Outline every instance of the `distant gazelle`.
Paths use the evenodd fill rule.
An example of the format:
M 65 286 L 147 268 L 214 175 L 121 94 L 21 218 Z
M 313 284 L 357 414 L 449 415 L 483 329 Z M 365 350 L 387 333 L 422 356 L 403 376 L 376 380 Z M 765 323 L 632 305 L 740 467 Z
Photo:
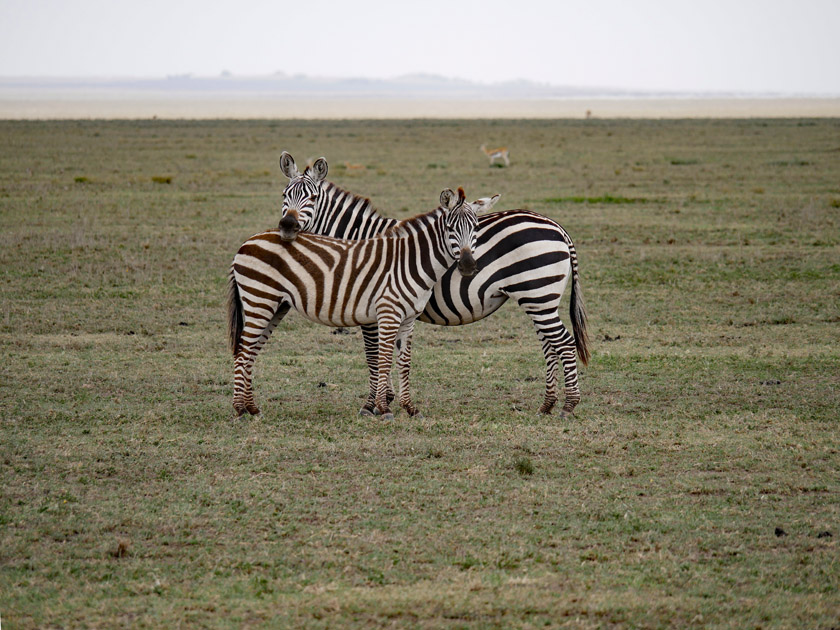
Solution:
M 491 166 L 493 165 L 496 159 L 503 159 L 506 166 L 510 166 L 509 151 L 506 147 L 501 147 L 487 150 L 486 145 L 482 144 L 480 148 L 483 153 L 488 157 Z

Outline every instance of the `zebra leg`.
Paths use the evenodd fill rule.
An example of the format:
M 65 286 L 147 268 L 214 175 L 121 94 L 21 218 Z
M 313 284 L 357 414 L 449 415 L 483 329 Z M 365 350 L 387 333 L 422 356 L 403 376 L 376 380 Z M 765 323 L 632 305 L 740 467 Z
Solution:
M 361 326 L 364 344 L 365 356 L 369 371 L 369 392 L 367 400 L 360 410 L 360 415 L 365 416 L 373 416 L 375 412 L 375 401 L 378 378 L 378 332 L 376 324 Z
M 562 362 L 564 372 L 565 400 L 561 416 L 572 415 L 575 406 L 581 400 L 577 377 L 576 354 L 574 340 L 559 318 L 557 306 L 553 305 L 549 308 L 543 308 L 538 310 L 526 309 L 534 324 L 538 336 L 541 342 L 546 362 L 546 390 L 544 402 L 539 409 L 540 414 L 550 414 L 558 400 L 558 363 Z
M 408 322 L 404 322 L 400 328 L 395 341 L 395 346 L 397 353 L 397 368 L 399 376 L 399 405 L 411 416 L 422 416 L 411 400 L 410 387 L 409 381 L 411 361 L 411 352 L 414 324 L 417 319 L 412 319 Z
M 290 306 L 287 302 L 273 306 L 277 309 L 272 313 L 268 306 L 264 310 L 272 314 L 265 318 L 261 312 L 248 310 L 245 314 L 242 335 L 240 341 L 240 348 L 234 359 L 234 394 L 233 405 L 237 417 L 243 416 L 246 412 L 252 415 L 260 415 L 260 409 L 255 405 L 252 386 L 252 370 L 257 355 L 265 344 L 274 329 L 290 310 Z
M 394 344 L 401 322 L 395 314 L 388 314 L 378 316 L 378 369 L 377 388 L 375 398 L 375 407 L 385 420 L 391 420 L 394 416 L 390 409 L 387 395 L 390 384 L 390 375 L 393 359 Z
M 378 379 L 378 329 L 376 324 L 361 325 L 365 351 L 366 360 L 369 370 L 369 392 L 367 400 L 360 410 L 360 415 L 365 416 L 371 416 L 377 414 L 378 410 L 375 406 L 375 401 Z M 394 400 L 395 396 L 389 370 L 388 379 L 388 385 L 386 397 L 389 403 Z

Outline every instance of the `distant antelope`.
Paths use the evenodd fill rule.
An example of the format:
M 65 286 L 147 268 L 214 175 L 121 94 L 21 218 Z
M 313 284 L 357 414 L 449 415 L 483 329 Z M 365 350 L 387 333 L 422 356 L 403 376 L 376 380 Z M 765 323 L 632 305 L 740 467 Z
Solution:
M 509 150 L 505 147 L 501 147 L 487 150 L 486 145 L 482 144 L 480 148 L 483 153 L 488 157 L 491 166 L 493 165 L 496 159 L 500 159 L 504 160 L 506 166 L 510 166 L 509 155 Z

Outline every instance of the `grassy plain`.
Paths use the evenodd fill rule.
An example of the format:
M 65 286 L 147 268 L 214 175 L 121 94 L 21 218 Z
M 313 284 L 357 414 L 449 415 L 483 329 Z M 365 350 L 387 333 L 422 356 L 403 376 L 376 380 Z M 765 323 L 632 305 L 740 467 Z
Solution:
M 4 627 L 414 627 L 418 628 L 603 627 L 837 628 L 840 624 L 840 430 L 840 120 L 657 121 L 0 122 L 0 401 L 0 616 Z M 276 161 L 284 148 L 300 160 L 326 155 L 335 182 L 372 198 L 385 213 L 400 217 L 433 208 L 441 188 L 463 186 L 472 198 L 501 192 L 501 207 L 528 207 L 558 219 L 576 240 L 593 342 L 593 361 L 581 371 L 582 401 L 573 420 L 536 417 L 543 386 L 543 358 L 528 318 L 511 304 L 477 325 L 449 329 L 417 325 L 414 375 L 415 397 L 426 419 L 370 420 L 356 415 L 367 386 L 360 332 L 339 335 L 290 315 L 258 359 L 255 386 L 264 417 L 231 422 L 232 362 L 226 345 L 224 301 L 228 264 L 243 239 L 277 223 L 283 184 Z M 477 147 L 483 143 L 511 148 L 511 167 L 491 169 Z

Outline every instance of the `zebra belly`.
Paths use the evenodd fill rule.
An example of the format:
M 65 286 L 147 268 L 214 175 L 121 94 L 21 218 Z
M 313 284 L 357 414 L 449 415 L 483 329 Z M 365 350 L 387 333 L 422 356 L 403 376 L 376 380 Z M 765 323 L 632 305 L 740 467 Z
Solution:
M 375 305 L 371 303 L 359 304 L 355 309 L 350 307 L 321 303 L 318 309 L 316 301 L 308 301 L 305 305 L 301 305 L 296 302 L 293 296 L 289 295 L 284 299 L 293 305 L 294 310 L 310 321 L 332 327 L 349 327 L 377 323 Z
M 475 296 L 472 302 L 465 303 L 460 289 L 462 277 L 458 273 L 454 277 L 455 282 L 446 277 L 434 289 L 428 303 L 419 318 L 423 322 L 447 326 L 461 325 L 476 322 L 492 314 L 497 310 L 508 300 L 508 296 L 500 292 L 487 293 L 481 301 Z M 476 295 L 467 287 L 467 295 Z M 457 289 L 453 290 L 453 283 Z M 448 279 L 450 283 L 444 284 Z

